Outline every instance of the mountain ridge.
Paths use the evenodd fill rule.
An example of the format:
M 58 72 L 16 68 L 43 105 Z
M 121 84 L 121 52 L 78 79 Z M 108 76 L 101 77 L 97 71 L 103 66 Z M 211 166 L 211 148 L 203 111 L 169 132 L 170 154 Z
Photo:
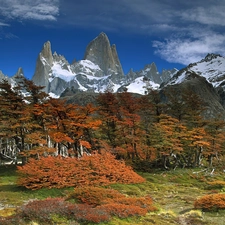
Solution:
M 40 52 L 37 57 L 35 71 L 32 80 L 36 85 L 45 87 L 43 90 L 48 93 L 53 97 L 59 97 L 65 89 L 73 87 L 82 91 L 87 91 L 99 93 L 108 90 L 115 92 L 125 90 L 136 92 L 140 94 L 144 94 L 146 85 L 152 88 L 157 88 L 161 82 L 169 79 L 177 71 L 173 70 L 167 70 L 160 74 L 154 62 L 147 65 L 140 71 L 133 71 L 131 75 L 131 70 L 125 76 L 115 44 L 111 45 L 109 39 L 105 33 L 102 32 L 88 44 L 85 51 L 83 59 L 78 61 L 74 61 L 70 64 L 65 57 L 55 52 L 52 53 L 50 41 L 45 42 Z M 139 88 L 131 89 L 137 81 Z M 3 72 L 1 76 L 1 77 L 5 78 Z

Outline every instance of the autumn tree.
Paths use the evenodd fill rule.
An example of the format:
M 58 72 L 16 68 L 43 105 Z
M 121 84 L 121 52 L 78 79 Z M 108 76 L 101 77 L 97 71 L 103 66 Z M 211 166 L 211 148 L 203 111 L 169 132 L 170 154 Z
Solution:
M 205 129 L 207 133 L 207 140 L 209 143 L 209 145 L 205 153 L 205 157 L 209 158 L 208 159 L 209 165 L 211 168 L 213 164 L 213 159 L 216 158 L 218 162 L 220 159 L 220 155 L 224 153 L 223 152 L 225 141 L 224 143 L 225 137 L 225 133 L 224 131 L 225 123 L 223 120 L 215 118 L 208 121 L 207 125 Z
M 116 99 L 116 95 L 110 92 L 106 92 L 104 93 L 100 93 L 97 99 L 98 107 L 99 105 L 98 113 L 102 122 L 101 130 L 102 138 L 108 141 L 110 145 L 114 148 L 118 147 L 117 146 L 116 139 L 116 134 L 118 130 L 118 121 L 121 117 L 119 110 L 119 102 L 117 98 Z
M 186 113 L 184 119 L 186 121 L 186 125 L 189 127 L 200 127 L 205 125 L 204 116 L 203 118 L 203 113 L 205 109 L 204 103 L 202 99 L 190 88 L 187 88 L 183 90 L 182 95 L 182 100 L 184 101 L 185 111 Z
M 0 102 L 1 106 L 0 111 L 0 117 L 1 123 L 0 128 L 2 143 L 6 144 L 3 149 L 4 153 L 16 155 L 18 151 L 23 151 L 25 148 L 25 141 L 24 139 L 26 134 L 26 130 L 25 126 L 26 120 L 29 120 L 29 113 L 25 111 L 26 105 L 23 99 L 21 92 L 15 87 L 13 88 L 11 84 L 6 80 L 2 80 L 0 83 Z
M 118 135 L 118 143 L 120 143 L 120 147 L 124 148 L 126 151 L 127 157 L 128 159 L 132 159 L 132 161 L 136 160 L 140 160 L 147 159 L 149 156 L 149 148 L 146 137 L 147 135 L 146 130 L 143 129 L 141 122 L 141 117 L 140 112 L 142 111 L 142 107 L 140 103 L 140 99 L 135 96 L 132 94 L 127 92 L 123 92 L 118 94 L 119 105 L 120 107 L 121 120 L 117 123 L 119 123 L 120 130 L 119 128 L 120 133 Z
M 161 159 L 160 160 L 162 164 L 165 169 L 169 169 L 169 167 L 173 167 L 182 166 L 181 157 L 183 153 L 183 141 L 186 137 L 186 127 L 177 119 L 172 117 L 165 114 L 162 114 L 159 119 L 160 119 L 159 122 L 154 124 L 154 127 L 152 131 L 151 138 L 151 144 L 153 148 L 154 148 L 157 155 L 157 159 Z
M 90 148 L 93 143 L 92 135 L 94 130 L 102 123 L 93 116 L 96 111 L 96 109 L 93 105 L 89 104 L 85 106 L 80 106 L 72 104 L 67 104 L 63 101 L 58 99 L 49 99 L 49 101 L 42 105 L 43 115 L 43 124 L 46 134 L 53 144 L 56 150 L 57 154 L 64 155 L 68 155 L 69 151 L 77 156 L 82 156 L 84 149 Z

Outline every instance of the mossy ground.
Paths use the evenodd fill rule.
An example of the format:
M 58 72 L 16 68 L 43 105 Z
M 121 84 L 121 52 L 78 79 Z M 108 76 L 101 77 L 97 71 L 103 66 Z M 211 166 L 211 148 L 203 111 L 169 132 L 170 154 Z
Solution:
M 150 213 L 143 217 L 135 217 L 124 219 L 113 218 L 109 223 L 100 223 L 103 225 L 107 224 L 110 225 L 139 225 L 152 224 L 156 225 L 167 224 L 175 224 L 186 225 L 190 224 L 201 225 L 208 225 L 212 224 L 216 225 L 220 225 L 224 224 L 225 218 L 225 211 L 213 212 L 202 212 L 193 208 L 194 201 L 199 197 L 216 191 L 219 192 L 224 192 L 224 187 L 218 188 L 216 190 L 211 188 L 208 182 L 217 180 L 224 181 L 224 174 L 216 171 L 212 174 L 208 171 L 202 171 L 199 169 L 194 170 L 188 169 L 176 169 L 178 170 L 166 171 L 153 171 L 150 173 L 140 173 L 140 175 L 146 178 L 146 182 L 141 184 L 129 185 L 116 184 L 110 186 L 124 194 L 131 196 L 144 196 L 148 195 L 152 197 L 155 205 L 159 211 Z M 8 216 L 13 214 L 16 207 L 24 204 L 31 199 L 44 199 L 48 197 L 58 197 L 67 195 L 72 189 L 43 189 L 35 191 L 27 190 L 16 185 L 16 166 L 0 166 L 0 216 Z M 53 221 L 57 224 L 79 224 L 74 221 L 66 221 L 66 219 L 53 215 Z

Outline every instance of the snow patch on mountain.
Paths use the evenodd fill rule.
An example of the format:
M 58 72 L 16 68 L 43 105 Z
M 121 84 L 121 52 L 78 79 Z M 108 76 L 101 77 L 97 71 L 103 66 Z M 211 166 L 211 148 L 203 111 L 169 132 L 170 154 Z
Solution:
M 190 65 L 185 68 L 181 70 L 170 79 L 166 84 L 167 85 L 172 85 L 181 83 L 188 79 L 191 74 L 196 74 L 205 78 L 210 83 L 215 87 L 222 85 L 225 79 L 225 58 L 219 55 L 213 54 L 208 54 L 205 58 L 198 62 L 190 64 Z
M 190 69 L 199 75 L 205 77 L 209 83 L 210 82 L 215 87 L 219 86 L 223 81 L 225 74 L 225 58 L 221 56 L 217 56 L 216 58 L 212 58 L 210 61 L 206 60 L 203 60 L 190 67 Z
M 75 75 L 69 68 L 69 70 L 63 69 L 61 65 L 59 63 L 55 63 L 54 61 L 52 68 L 50 69 L 52 69 L 52 73 L 50 77 L 49 78 L 50 83 L 55 77 L 57 77 L 61 78 L 61 79 L 66 81 L 69 82 L 74 79 Z
M 100 67 L 89 60 L 81 60 L 80 59 L 79 64 L 86 68 L 88 68 L 92 70 L 101 70 Z
M 126 87 L 127 91 L 130 92 L 135 93 L 142 94 L 142 95 L 146 93 L 147 89 L 157 89 L 159 88 L 159 84 L 153 82 L 144 78 L 145 77 L 139 77 L 137 78 L 132 82 L 128 85 Z

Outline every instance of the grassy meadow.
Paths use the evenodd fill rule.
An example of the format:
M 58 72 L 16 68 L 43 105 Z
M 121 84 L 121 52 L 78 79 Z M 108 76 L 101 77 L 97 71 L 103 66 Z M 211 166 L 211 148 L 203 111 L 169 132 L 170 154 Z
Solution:
M 195 225 L 223 225 L 225 220 L 225 210 L 216 210 L 212 212 L 206 212 L 194 209 L 194 203 L 196 199 L 202 196 L 213 193 L 221 193 L 225 192 L 225 187 L 222 182 L 221 185 L 213 185 L 209 182 L 217 181 L 225 181 L 223 172 L 219 173 L 216 169 L 212 174 L 210 170 L 198 169 L 178 169 L 169 171 L 155 170 L 150 173 L 138 173 L 146 179 L 146 182 L 139 184 L 131 184 L 127 185 L 123 184 L 117 184 L 111 185 L 111 188 L 117 190 L 121 193 L 127 196 L 135 196 L 139 197 L 144 196 L 150 196 L 153 200 L 154 205 L 158 210 L 139 217 L 131 217 L 124 219 L 114 217 L 108 222 L 100 223 L 98 224 L 121 225 L 144 225 L 149 224 L 162 225 L 166 224 Z M 0 166 L 0 217 L 6 217 L 14 214 L 16 209 L 21 206 L 32 200 L 45 199 L 49 197 L 66 197 L 74 188 L 56 189 L 42 189 L 33 191 L 17 186 L 16 183 L 17 177 L 15 165 L 8 165 L 6 166 Z M 69 221 L 65 218 L 56 215 L 52 216 L 53 224 L 76 224 L 93 224 L 91 223 L 80 223 L 73 221 Z M 38 222 L 34 221 L 26 224 L 38 224 Z

